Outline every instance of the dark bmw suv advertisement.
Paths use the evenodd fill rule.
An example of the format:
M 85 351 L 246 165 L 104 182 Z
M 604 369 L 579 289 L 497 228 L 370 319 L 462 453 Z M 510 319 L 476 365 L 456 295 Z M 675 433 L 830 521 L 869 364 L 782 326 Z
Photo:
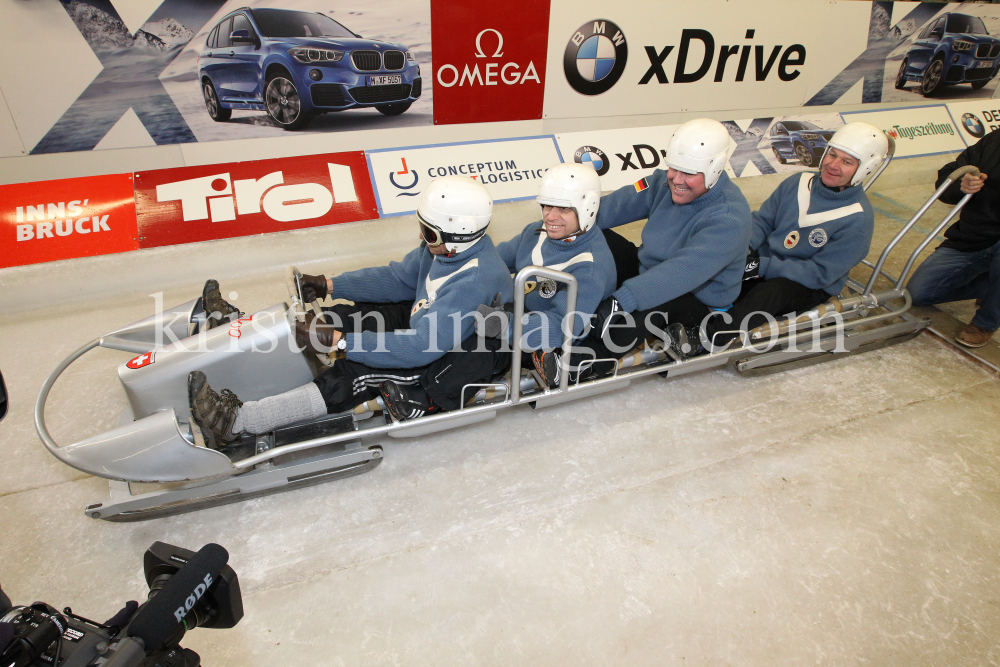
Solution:
M 420 67 L 405 45 L 363 38 L 333 19 L 321 14 L 295 10 L 260 8 L 241 8 L 224 17 L 210 32 L 198 59 L 198 73 L 207 110 L 212 119 L 221 122 L 229 120 L 234 109 L 263 110 L 279 126 L 290 130 L 305 127 L 316 114 L 372 106 L 384 115 L 393 116 L 404 113 L 421 94 Z
M 977 16 L 951 12 L 943 14 L 923 27 L 907 51 L 902 61 L 895 80 L 895 88 L 903 90 L 909 81 L 919 83 L 920 92 L 925 96 L 931 96 L 940 92 L 946 85 L 968 83 L 976 90 L 983 88 L 996 76 L 1000 62 L 1000 40 L 990 36 L 982 19 Z
M 834 134 L 834 130 L 826 130 L 806 121 L 784 120 L 775 123 L 769 130 L 768 135 L 771 149 L 779 164 L 786 164 L 788 160 L 797 160 L 805 167 L 817 166 L 827 146 L 827 142 Z

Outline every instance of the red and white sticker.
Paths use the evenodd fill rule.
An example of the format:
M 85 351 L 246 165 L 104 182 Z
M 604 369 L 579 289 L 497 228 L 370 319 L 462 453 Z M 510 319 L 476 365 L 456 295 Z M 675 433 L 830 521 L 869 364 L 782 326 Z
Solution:
M 137 356 L 126 363 L 126 367 L 132 369 L 138 369 L 154 364 L 154 351 L 151 351 L 144 354 Z

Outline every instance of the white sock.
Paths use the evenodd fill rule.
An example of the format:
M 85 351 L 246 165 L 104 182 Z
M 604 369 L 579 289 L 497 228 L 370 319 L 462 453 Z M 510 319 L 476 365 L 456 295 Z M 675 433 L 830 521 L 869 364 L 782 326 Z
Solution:
M 232 428 L 233 433 L 242 433 L 257 434 L 268 433 L 279 427 L 307 421 L 328 415 L 327 406 L 316 383 L 310 383 L 278 395 L 267 397 L 257 401 L 246 401 L 239 410 Z

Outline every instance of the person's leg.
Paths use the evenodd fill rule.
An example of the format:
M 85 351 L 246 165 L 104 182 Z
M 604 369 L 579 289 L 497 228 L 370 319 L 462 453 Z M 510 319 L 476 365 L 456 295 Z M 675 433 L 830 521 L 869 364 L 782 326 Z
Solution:
M 466 385 L 487 383 L 496 375 L 505 371 L 510 362 L 511 354 L 501 350 L 501 340 L 494 338 L 481 338 L 473 334 L 463 342 L 460 350 L 449 352 L 428 366 L 420 378 L 420 386 L 426 392 L 430 405 L 445 410 L 453 410 L 461 407 L 463 398 L 462 393 Z M 465 392 L 464 400 L 468 401 L 475 393 L 471 388 Z
M 380 303 L 359 302 L 357 303 L 340 303 L 323 310 L 328 316 L 327 321 L 333 324 L 340 324 L 344 331 L 351 333 L 370 332 L 377 332 L 381 327 L 383 331 L 389 332 L 398 329 L 408 329 L 412 306 L 412 302 Z
M 313 381 L 319 389 L 329 414 L 335 414 L 349 410 L 360 404 L 377 397 L 379 384 L 388 379 L 405 386 L 417 385 L 426 367 L 421 367 L 406 369 L 387 369 L 375 368 L 345 359 L 339 359 L 328 369 L 321 374 Z
M 617 276 L 616 288 L 620 288 L 625 281 L 640 274 L 640 263 L 638 257 L 638 249 L 635 245 L 613 230 L 603 230 L 603 234 L 616 264 Z
M 720 314 L 712 317 L 707 324 L 706 331 L 710 341 L 714 332 L 719 331 L 751 330 L 766 323 L 768 319 L 765 313 L 779 319 L 790 313 L 802 313 L 828 300 L 831 296 L 825 290 L 808 288 L 794 281 L 784 278 L 776 278 L 758 282 L 742 294 L 728 313 L 732 321 L 727 325 L 725 316 Z M 716 345 L 723 345 L 738 336 L 734 335 L 719 335 L 715 340 Z
M 601 322 L 597 322 L 586 338 L 574 347 L 574 353 L 571 358 L 571 367 L 575 369 L 587 359 L 618 359 L 651 336 L 663 340 L 670 324 L 679 324 L 686 328 L 697 328 L 711 310 L 689 293 L 649 310 L 630 313 L 616 313 Z M 593 371 L 603 374 L 611 372 L 615 366 L 612 361 L 593 363 Z
M 241 433 L 258 434 L 270 432 L 279 427 L 312 420 L 328 414 L 326 404 L 316 384 L 310 383 L 280 394 L 255 401 L 241 402 L 235 394 L 227 389 L 217 393 L 210 387 L 204 372 L 194 371 L 189 374 L 188 381 L 189 408 L 193 422 L 204 438 L 206 447 L 216 449 L 224 444 L 238 439 Z
M 990 263 L 988 271 L 980 275 L 977 280 L 978 284 L 971 286 L 979 292 L 975 298 L 980 299 L 981 303 L 971 323 L 986 332 L 996 331 L 1000 326 L 1000 242 L 990 249 Z
M 975 252 L 966 252 L 939 246 L 914 272 L 906 284 L 906 288 L 913 298 L 914 305 L 931 305 L 955 301 L 984 298 L 990 279 L 983 275 L 989 273 L 994 254 L 991 249 Z

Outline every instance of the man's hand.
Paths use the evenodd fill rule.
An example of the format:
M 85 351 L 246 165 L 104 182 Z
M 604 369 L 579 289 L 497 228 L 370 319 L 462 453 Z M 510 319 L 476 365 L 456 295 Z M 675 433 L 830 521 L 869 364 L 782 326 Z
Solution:
M 977 176 L 970 174 L 965 174 L 960 182 L 960 190 L 965 194 L 975 194 L 981 190 L 987 178 L 987 174 L 982 173 Z
M 302 274 L 300 281 L 302 296 L 305 303 L 311 303 L 314 301 L 324 299 L 328 294 L 328 289 L 330 281 L 323 275 L 315 276 Z
M 489 338 L 507 338 L 512 314 L 503 303 L 502 295 L 498 292 L 495 296 L 491 305 L 481 305 L 477 308 L 477 312 L 483 318 L 475 317 L 475 328 L 477 335 Z

